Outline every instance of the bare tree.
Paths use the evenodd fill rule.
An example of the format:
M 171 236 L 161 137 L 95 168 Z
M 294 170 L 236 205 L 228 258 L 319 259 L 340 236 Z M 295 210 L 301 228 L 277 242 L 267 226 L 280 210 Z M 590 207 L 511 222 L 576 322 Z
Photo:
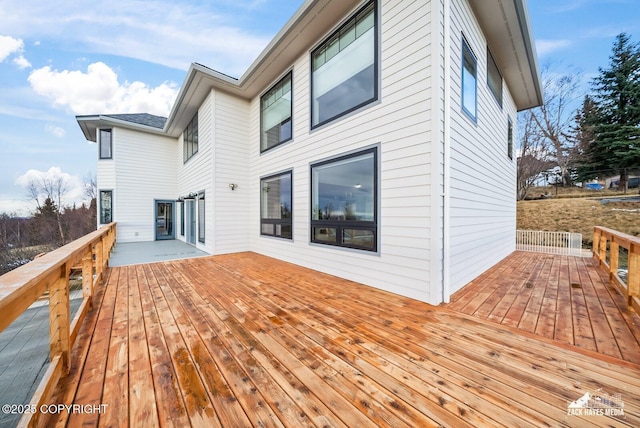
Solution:
M 571 185 L 571 177 L 569 169 L 571 162 L 572 145 L 571 126 L 574 119 L 574 111 L 573 106 L 577 98 L 581 96 L 578 91 L 579 74 L 571 74 L 557 75 L 553 73 L 550 67 L 546 66 L 542 71 L 543 88 L 545 104 L 531 111 L 532 118 L 536 126 L 533 132 L 539 133 L 548 143 L 553 157 L 560 170 L 562 185 Z
M 520 140 L 519 155 L 517 161 L 517 196 L 519 200 L 526 198 L 530 189 L 543 173 L 554 166 L 549 148 L 548 140 L 541 135 L 537 130 L 537 125 L 530 109 L 519 114 L 518 121 Z
M 96 176 L 89 172 L 83 179 L 83 184 L 84 192 L 85 196 L 89 199 L 89 202 L 97 198 L 97 183 Z
M 27 185 L 28 195 L 36 204 L 38 210 L 42 210 L 44 205 L 45 201 L 49 200 L 54 202 L 56 206 L 55 213 L 58 231 L 61 242 L 66 243 L 65 234 L 61 218 L 62 200 L 64 196 L 69 190 L 69 184 L 67 178 L 63 175 L 58 175 L 48 174 L 30 180 Z

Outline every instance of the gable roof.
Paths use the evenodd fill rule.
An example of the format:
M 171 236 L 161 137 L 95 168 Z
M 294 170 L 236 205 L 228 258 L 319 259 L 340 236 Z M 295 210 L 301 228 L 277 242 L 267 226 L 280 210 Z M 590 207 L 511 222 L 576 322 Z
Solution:
M 103 127 L 116 126 L 124 128 L 135 129 L 158 134 L 164 134 L 164 127 L 168 118 L 146 113 L 140 113 L 136 114 L 113 114 L 91 115 L 75 116 L 87 140 L 97 142 L 97 127 Z
M 253 99 L 289 70 L 296 59 L 319 42 L 320 36 L 329 32 L 347 15 L 363 1 L 361 0 L 305 0 L 302 5 L 240 78 L 234 78 L 194 62 L 190 67 L 161 133 L 176 138 L 180 135 L 213 87 L 247 100 Z M 526 0 L 469 0 L 491 47 L 504 79 L 512 94 L 518 111 L 543 104 L 535 52 L 532 40 L 530 23 L 527 11 Z M 108 119 L 124 115 L 102 115 L 98 116 L 78 116 L 77 119 L 88 140 L 95 141 L 96 117 Z M 156 128 L 141 123 L 147 130 Z
M 143 125 L 160 129 L 163 129 L 166 122 L 167 118 L 146 113 L 140 113 L 138 114 L 119 114 L 103 115 L 106 117 L 118 120 L 129 122 L 136 124 Z

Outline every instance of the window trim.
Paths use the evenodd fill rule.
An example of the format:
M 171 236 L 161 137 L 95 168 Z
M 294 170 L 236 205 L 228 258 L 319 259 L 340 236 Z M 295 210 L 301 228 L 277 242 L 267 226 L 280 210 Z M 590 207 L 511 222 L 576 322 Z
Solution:
M 470 46 L 463 33 L 462 38 L 461 61 L 461 109 L 470 119 L 477 123 L 478 115 L 478 63 L 477 58 Z M 465 106 L 465 62 L 465 54 L 467 54 L 472 61 L 474 66 L 474 71 L 473 75 L 475 84 L 474 85 L 474 112 L 469 111 Z
M 380 195 L 379 195 L 381 187 L 379 180 L 380 176 L 380 169 L 379 144 L 341 154 L 333 157 L 315 162 L 310 164 L 310 174 L 309 181 L 310 185 L 309 236 L 310 243 L 316 245 L 325 245 L 337 248 L 376 254 L 380 254 Z M 313 220 L 314 183 L 313 168 L 339 162 L 352 158 L 358 157 L 369 153 L 373 154 L 373 163 L 374 167 L 373 176 L 373 201 L 374 217 L 373 221 L 335 220 Z M 344 229 L 366 230 L 373 232 L 373 248 L 367 248 L 363 246 L 344 244 L 341 237 Z M 314 227 L 323 227 L 336 229 L 336 236 L 337 242 L 333 243 L 314 239 Z
M 188 124 L 183 131 L 183 164 L 187 162 L 197 154 L 199 150 L 199 141 L 198 137 L 199 133 L 199 123 L 198 114 L 197 110 L 195 114 L 192 118 Z M 190 129 L 193 137 L 193 133 L 194 127 L 196 132 L 196 138 L 191 138 L 188 142 L 187 134 Z M 195 147 L 195 151 L 193 151 L 189 155 L 188 143 L 192 148 Z
M 487 47 L 487 85 L 490 91 L 501 108 L 503 107 L 503 77 L 497 63 L 488 46 Z M 492 86 L 491 81 L 491 69 L 495 69 L 499 78 L 499 89 Z M 500 92 L 496 94 L 496 90 Z
M 113 135 L 112 128 L 103 128 L 105 129 L 100 128 L 98 131 L 99 139 L 98 143 L 99 159 L 103 160 L 106 159 L 113 159 Z M 103 133 L 109 133 L 109 152 L 108 156 L 103 156 L 103 144 L 104 146 L 103 137 Z
M 290 70 L 286 73 L 262 95 L 260 97 L 260 154 L 264 153 L 281 145 L 293 140 L 293 129 L 294 123 L 293 118 L 294 114 L 293 103 L 294 105 L 293 74 L 293 70 Z M 289 118 L 291 126 L 291 135 L 288 139 L 281 141 L 274 145 L 269 147 L 263 148 L 263 139 L 264 135 L 263 124 L 263 111 L 262 106 L 263 98 L 265 97 L 287 79 L 287 77 L 290 81 L 291 89 L 291 114 Z
M 260 177 L 260 236 L 265 236 L 265 237 L 289 240 L 293 241 L 293 219 L 294 215 L 293 200 L 293 169 L 289 169 L 266 176 Z M 267 219 L 262 217 L 263 200 L 262 199 L 262 181 L 289 174 L 290 182 L 290 190 L 291 198 L 290 205 L 291 217 L 288 219 Z M 281 236 L 264 233 L 262 227 L 264 224 L 285 225 L 289 225 L 291 228 L 291 237 Z
M 98 210 L 99 208 L 98 215 L 99 225 L 109 224 L 114 221 L 114 212 L 113 189 L 101 189 L 98 193 Z M 103 193 L 110 194 L 110 211 L 111 221 L 107 222 L 104 222 L 103 211 L 102 207 L 103 203 L 102 196 Z
M 310 59 L 309 63 L 310 77 L 310 116 L 309 118 L 311 130 L 319 128 L 341 118 L 349 115 L 379 100 L 381 91 L 380 72 L 380 55 L 379 51 L 380 47 L 379 37 L 380 31 L 380 22 L 378 0 L 370 0 L 360 7 L 347 18 L 333 31 L 325 37 L 310 51 Z M 373 4 L 374 36 L 374 65 L 373 63 L 374 74 L 373 97 L 362 102 L 344 111 L 329 118 L 314 124 L 314 87 L 313 83 L 314 69 L 314 54 L 325 46 L 335 35 L 339 33 L 351 23 L 357 16 L 360 13 Z
M 185 235 L 185 204 L 184 200 L 178 200 L 178 203 L 180 208 L 178 210 L 180 214 L 180 236 L 184 237 Z
M 205 243 L 206 235 L 206 221 L 205 223 L 206 215 L 206 206 L 205 191 L 199 191 L 197 197 L 197 227 L 197 241 L 203 244 Z

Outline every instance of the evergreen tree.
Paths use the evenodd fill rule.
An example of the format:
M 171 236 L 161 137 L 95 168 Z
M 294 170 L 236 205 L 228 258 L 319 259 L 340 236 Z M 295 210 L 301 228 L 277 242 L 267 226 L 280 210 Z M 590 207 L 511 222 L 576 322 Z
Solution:
M 599 170 L 618 170 L 620 174 L 620 188 L 626 187 L 627 175 L 627 169 L 637 167 L 640 163 L 640 47 L 630 41 L 630 36 L 622 32 L 616 38 L 610 58 L 609 68 L 599 68 L 599 75 L 593 81 L 593 86 L 595 97 L 596 111 L 590 114 L 588 120 L 593 122 L 594 139 L 586 151 L 586 163 L 593 173 Z

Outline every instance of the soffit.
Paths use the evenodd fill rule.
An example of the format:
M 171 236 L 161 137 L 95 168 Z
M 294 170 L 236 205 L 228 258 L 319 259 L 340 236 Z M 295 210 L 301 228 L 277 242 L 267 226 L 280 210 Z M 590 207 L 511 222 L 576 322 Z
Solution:
M 475 15 L 486 37 L 490 49 L 500 69 L 504 79 L 513 97 L 518 111 L 538 106 L 543 103 L 543 99 L 537 62 L 537 58 L 528 11 L 527 0 L 469 0 Z

